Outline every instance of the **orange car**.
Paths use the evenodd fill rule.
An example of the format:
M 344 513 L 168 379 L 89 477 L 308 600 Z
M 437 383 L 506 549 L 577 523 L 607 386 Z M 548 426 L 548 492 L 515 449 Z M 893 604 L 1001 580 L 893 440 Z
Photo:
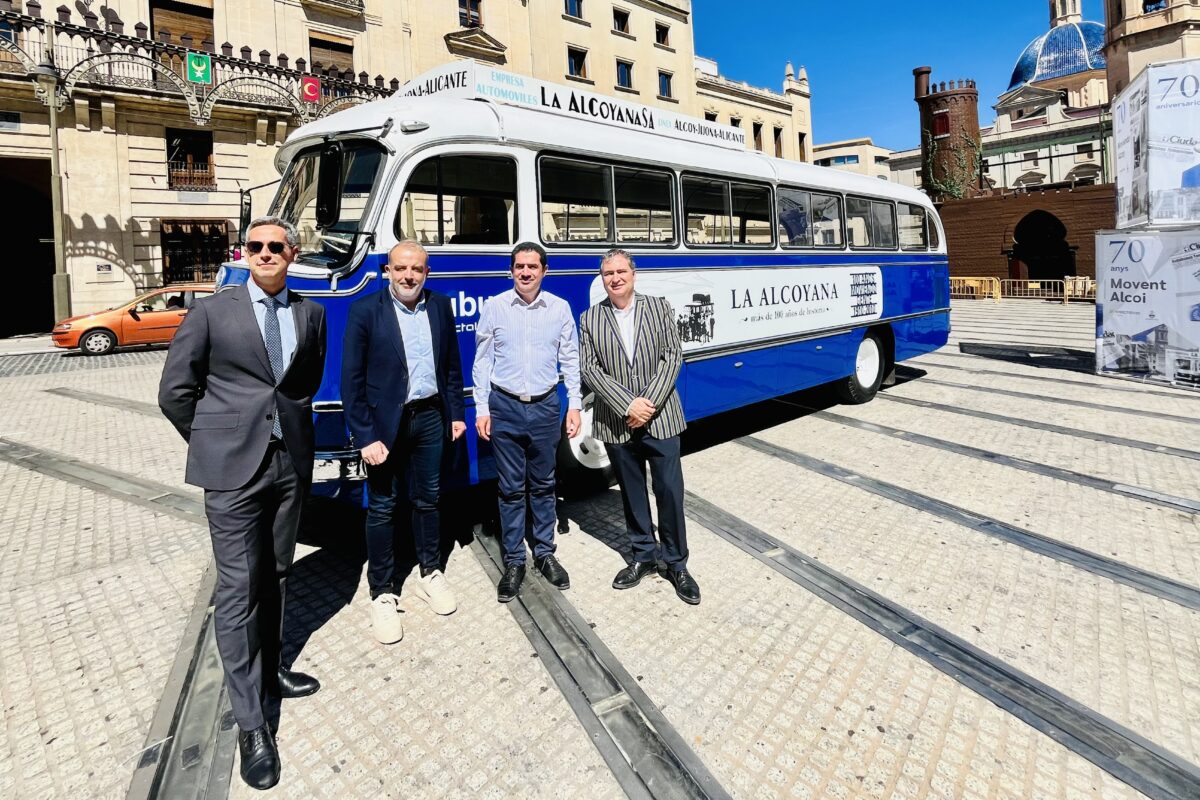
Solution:
M 55 346 L 63 348 L 78 348 L 87 355 L 104 355 L 121 345 L 169 343 L 187 312 L 198 298 L 214 293 L 214 284 L 177 284 L 150 291 L 125 304 L 96 313 L 71 317 L 56 324 L 51 333 Z

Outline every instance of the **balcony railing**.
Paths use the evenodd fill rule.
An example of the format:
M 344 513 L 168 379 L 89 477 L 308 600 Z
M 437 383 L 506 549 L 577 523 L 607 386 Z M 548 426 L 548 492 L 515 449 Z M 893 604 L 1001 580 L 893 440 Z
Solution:
M 70 7 L 60 5 L 53 28 L 53 43 L 47 42 L 48 25 L 37 0 L 27 0 L 24 14 L 12 13 L 10 0 L 0 0 L 0 23 L 4 23 L 4 41 L 0 43 L 0 79 L 27 77 L 52 49 L 53 60 L 63 81 L 59 91 L 69 95 L 75 88 L 93 86 L 124 91 L 172 96 L 185 100 L 196 121 L 206 121 L 216 102 L 289 110 L 302 119 L 318 117 L 348 105 L 390 95 L 400 87 L 399 79 L 353 72 L 261 50 L 256 53 L 247 44 L 237 49 L 229 41 L 218 46 L 211 40 L 195 41 L 188 35 L 179 36 L 160 30 L 155 41 L 144 23 L 133 25 L 134 36 L 125 34 L 125 24 L 110 13 L 104 30 L 95 13 L 86 12 L 83 25 L 73 23 Z M 189 83 L 185 64 L 189 52 L 206 52 L 211 56 L 212 84 Z M 301 78 L 310 76 L 320 78 L 320 94 L 316 102 L 302 102 L 300 88 Z
M 212 162 L 203 163 L 183 162 L 168 162 L 168 184 L 170 189 L 182 191 L 213 191 L 218 188 Z

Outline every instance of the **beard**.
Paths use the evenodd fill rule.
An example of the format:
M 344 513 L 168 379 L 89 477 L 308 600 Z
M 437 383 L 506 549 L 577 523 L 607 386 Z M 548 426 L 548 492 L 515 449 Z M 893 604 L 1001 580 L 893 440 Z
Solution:
M 402 284 L 393 284 L 393 290 L 394 296 L 402 302 L 413 302 L 419 298 L 423 290 L 423 283 L 410 288 Z

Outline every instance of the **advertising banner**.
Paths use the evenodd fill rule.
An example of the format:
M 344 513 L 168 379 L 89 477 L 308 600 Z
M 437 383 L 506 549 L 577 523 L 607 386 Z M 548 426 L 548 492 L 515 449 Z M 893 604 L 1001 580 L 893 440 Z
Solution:
M 1118 198 L 1117 227 L 1200 225 L 1200 58 L 1148 66 L 1113 102 L 1113 112 Z
M 879 267 L 841 267 L 708 270 L 681 272 L 638 271 L 637 290 L 643 294 L 664 296 L 673 306 L 684 351 L 706 350 L 760 341 L 783 340 L 802 334 L 848 326 L 879 319 L 882 313 L 882 281 Z M 590 289 L 590 303 L 598 302 L 606 297 L 600 277 L 595 278 Z
M 634 130 L 739 150 L 745 150 L 745 134 L 741 129 L 702 120 L 661 109 L 540 80 L 465 60 L 443 65 L 414 78 L 401 87 L 400 94 L 411 97 L 444 96 L 485 99 Z
M 1180 386 L 1200 387 L 1200 229 L 1174 231 L 1127 233 L 1104 232 L 1097 234 L 1097 372 L 1117 373 Z

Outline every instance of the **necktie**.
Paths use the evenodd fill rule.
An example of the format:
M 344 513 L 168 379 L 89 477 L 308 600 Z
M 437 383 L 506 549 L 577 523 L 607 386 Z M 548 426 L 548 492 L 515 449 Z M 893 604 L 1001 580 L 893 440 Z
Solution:
M 281 381 L 284 373 L 284 362 L 282 340 L 279 320 L 277 314 L 278 301 L 273 296 L 267 296 L 263 300 L 266 310 L 264 321 L 264 341 L 276 385 Z M 277 406 L 272 416 L 273 422 L 272 434 L 275 438 L 282 439 L 282 433 Z

